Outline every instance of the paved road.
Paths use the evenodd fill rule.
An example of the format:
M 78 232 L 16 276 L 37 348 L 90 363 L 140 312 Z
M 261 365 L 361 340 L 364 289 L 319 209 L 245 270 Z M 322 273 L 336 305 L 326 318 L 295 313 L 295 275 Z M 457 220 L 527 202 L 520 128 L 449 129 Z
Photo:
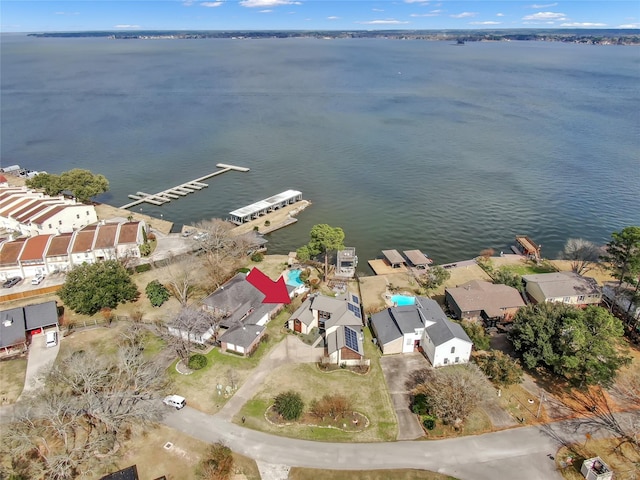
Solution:
M 552 480 L 563 478 L 555 469 L 555 463 L 547 456 L 556 452 L 558 446 L 553 440 L 535 427 L 518 428 L 484 435 L 434 441 L 425 441 L 382 443 L 329 443 L 300 440 L 276 436 L 244 428 L 228 422 L 217 416 L 208 415 L 186 406 L 183 410 L 169 413 L 163 421 L 167 426 L 207 442 L 223 442 L 233 450 L 261 462 L 313 468 L 356 470 L 402 468 L 426 469 L 451 475 L 461 479 L 488 480 L 517 478 L 521 480 Z

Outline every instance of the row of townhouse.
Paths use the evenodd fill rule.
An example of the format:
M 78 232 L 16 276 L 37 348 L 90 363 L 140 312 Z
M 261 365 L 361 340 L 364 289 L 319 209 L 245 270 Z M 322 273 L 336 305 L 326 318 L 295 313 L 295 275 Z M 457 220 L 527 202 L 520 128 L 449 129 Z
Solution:
M 141 221 L 117 221 L 94 223 L 74 232 L 55 235 L 47 234 L 8 240 L 0 244 L 0 278 L 6 279 L 14 276 L 29 277 L 40 273 L 45 274 L 68 271 L 74 266 L 84 263 L 92 263 L 103 260 L 136 257 L 141 257 L 139 247 L 144 241 L 143 230 L 147 226 Z
M 90 224 L 97 222 L 97 215 L 94 206 L 82 204 L 62 196 L 52 197 L 25 187 L 9 187 L 0 177 L 0 228 L 26 236 L 32 236 L 46 234 L 57 234 L 71 232 Z

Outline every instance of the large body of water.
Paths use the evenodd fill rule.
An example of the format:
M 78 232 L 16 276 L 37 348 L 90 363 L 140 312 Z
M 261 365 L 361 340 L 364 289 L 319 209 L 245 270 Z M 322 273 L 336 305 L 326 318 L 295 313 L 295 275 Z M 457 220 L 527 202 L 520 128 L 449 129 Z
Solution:
M 306 242 L 310 226 L 324 222 L 345 229 L 347 244 L 356 247 L 363 267 L 383 249 L 422 249 L 439 263 L 475 256 L 483 248 L 507 249 L 516 234 L 526 234 L 543 245 L 543 255 L 555 257 L 568 237 L 581 237 L 604 244 L 612 231 L 640 223 L 640 49 L 634 47 L 573 45 L 537 42 L 473 43 L 457 47 L 444 42 L 368 40 L 173 40 L 42 39 L 4 35 L 1 41 L 1 163 L 57 173 L 79 166 L 106 175 L 112 190 L 100 200 L 120 206 L 128 201 L 127 195 L 137 191 L 156 192 L 215 170 L 218 161 L 252 168 L 249 173 L 230 172 L 211 180 L 209 188 L 160 208 L 143 205 L 143 211 L 182 224 L 212 217 L 224 217 L 232 210 L 290 188 L 300 190 L 314 205 L 300 215 L 298 224 L 270 235 L 270 252 L 284 253 Z

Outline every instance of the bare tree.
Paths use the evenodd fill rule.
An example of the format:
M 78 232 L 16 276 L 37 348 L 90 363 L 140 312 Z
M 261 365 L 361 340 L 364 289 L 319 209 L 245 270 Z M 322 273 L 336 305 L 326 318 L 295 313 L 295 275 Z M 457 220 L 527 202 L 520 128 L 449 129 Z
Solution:
M 418 375 L 414 376 L 414 380 L 420 379 L 422 383 L 417 384 L 412 391 L 412 395 L 424 394 L 429 400 L 431 412 L 445 423 L 459 428 L 469 415 L 473 412 L 480 402 L 489 396 L 490 384 L 478 367 L 472 364 L 466 364 L 453 367 L 425 370 Z
M 189 359 L 195 343 L 200 344 L 204 343 L 203 335 L 210 331 L 215 335 L 222 316 L 193 307 L 183 307 L 178 313 L 176 317 L 168 324 L 168 330 L 162 335 L 170 348 L 175 351 L 176 355 L 182 359 Z
M 193 295 L 198 289 L 195 273 L 198 267 L 196 261 L 192 257 L 185 260 L 172 262 L 168 269 L 170 279 L 165 285 L 167 289 L 180 303 L 182 307 L 186 307 Z
M 163 366 L 145 359 L 141 346 L 127 342 L 120 345 L 114 354 L 107 357 L 90 350 L 75 352 L 60 361 L 45 378 L 45 387 L 34 393 L 32 397 L 17 405 L 15 421 L 3 431 L 3 450 L 10 451 L 15 473 L 28 478 L 62 480 L 80 478 L 91 473 L 117 454 L 119 443 L 134 426 L 151 424 L 161 418 L 162 404 L 157 399 L 161 397 L 166 387 L 166 379 Z
M 562 254 L 562 257 L 570 262 L 571 267 L 574 272 L 580 275 L 586 273 L 594 268 L 599 258 L 600 252 L 599 248 L 596 245 L 589 241 L 581 238 L 571 238 L 566 241 Z

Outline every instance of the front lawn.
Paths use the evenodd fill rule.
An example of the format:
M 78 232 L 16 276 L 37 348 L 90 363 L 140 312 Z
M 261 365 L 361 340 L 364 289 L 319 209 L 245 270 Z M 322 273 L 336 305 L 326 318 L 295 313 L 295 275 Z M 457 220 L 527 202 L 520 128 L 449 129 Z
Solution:
M 24 387 L 27 363 L 26 357 L 22 356 L 16 358 L 0 361 L 0 405 L 15 403 L 15 402 L 20 395 Z
M 177 359 L 172 363 L 169 369 L 169 374 L 173 382 L 173 389 L 175 393 L 185 397 L 190 405 L 205 413 L 214 414 L 219 411 L 230 397 L 225 394 L 227 386 L 231 387 L 232 391 L 240 387 L 265 355 L 277 344 L 281 341 L 285 334 L 282 326 L 288 315 L 284 310 L 267 324 L 266 341 L 261 343 L 252 356 L 246 357 L 231 353 L 224 353 L 215 347 L 205 354 L 208 361 L 207 366 L 188 375 L 182 375 L 176 371 Z M 217 384 L 222 386 L 221 394 L 218 394 Z
M 245 416 L 245 426 L 258 430 L 289 437 L 320 441 L 343 442 L 367 442 L 395 440 L 397 433 L 395 414 L 387 391 L 379 361 L 379 353 L 371 341 L 370 333 L 366 329 L 365 334 L 365 356 L 371 360 L 370 371 L 365 375 L 359 375 L 343 369 L 339 369 L 328 373 L 322 372 L 315 363 L 309 364 L 293 364 L 281 366 L 268 376 L 259 392 L 243 406 L 236 419 Z M 354 410 L 367 417 L 371 424 L 364 431 L 352 433 L 332 428 L 298 424 L 280 426 L 272 424 L 265 419 L 265 413 L 276 394 L 293 389 L 303 397 L 306 412 L 312 401 L 318 400 L 324 395 L 344 395 L 352 401 Z

